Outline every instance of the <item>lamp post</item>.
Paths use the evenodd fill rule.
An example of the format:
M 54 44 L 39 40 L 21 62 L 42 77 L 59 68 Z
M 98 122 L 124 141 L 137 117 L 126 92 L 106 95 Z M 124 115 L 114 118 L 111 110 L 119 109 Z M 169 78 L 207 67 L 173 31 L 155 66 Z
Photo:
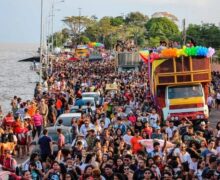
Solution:
M 55 17 L 54 12 L 55 10 L 58 11 L 60 11 L 60 9 L 53 9 L 55 8 L 55 3 L 57 3 L 66 2 L 63 0 L 57 2 L 54 0 L 53 0 L 52 5 L 52 16 L 51 14 L 52 18 L 51 22 L 52 21 L 51 23 L 52 35 L 52 45 L 51 50 L 53 54 L 54 46 L 54 35 L 53 31 L 54 27 L 54 15 Z
M 43 56 L 43 0 L 41 0 L 41 21 L 40 25 L 41 23 L 40 28 L 40 74 L 39 81 L 41 85 L 42 82 L 42 62 L 43 58 L 42 60 Z

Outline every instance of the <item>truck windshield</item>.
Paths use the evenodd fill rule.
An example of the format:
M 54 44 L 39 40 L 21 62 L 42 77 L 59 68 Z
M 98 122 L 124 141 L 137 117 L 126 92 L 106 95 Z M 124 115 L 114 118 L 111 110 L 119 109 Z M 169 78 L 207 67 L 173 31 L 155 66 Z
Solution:
M 168 90 L 168 98 L 171 99 L 183 98 L 198 97 L 202 97 L 203 95 L 203 93 L 201 85 L 188 85 L 184 86 L 177 86 L 169 87 Z

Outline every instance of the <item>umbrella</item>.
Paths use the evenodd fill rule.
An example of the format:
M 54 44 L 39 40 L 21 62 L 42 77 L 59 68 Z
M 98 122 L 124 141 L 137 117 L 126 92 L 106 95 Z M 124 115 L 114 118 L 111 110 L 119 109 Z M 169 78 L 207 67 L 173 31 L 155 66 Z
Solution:
M 87 45 L 91 48 L 94 47 L 104 47 L 104 44 L 97 42 L 91 42 Z

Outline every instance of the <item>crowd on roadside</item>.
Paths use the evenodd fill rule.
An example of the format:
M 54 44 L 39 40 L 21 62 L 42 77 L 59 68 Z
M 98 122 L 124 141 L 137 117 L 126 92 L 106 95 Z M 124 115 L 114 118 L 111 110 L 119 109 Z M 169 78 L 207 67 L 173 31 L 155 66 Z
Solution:
M 220 122 L 218 122 L 216 128 L 212 129 L 207 122 L 203 121 L 195 126 L 188 118 L 183 118 L 178 124 L 173 121 L 163 122 L 149 94 L 149 86 L 147 76 L 147 68 L 143 67 L 140 72 L 116 72 L 114 61 L 87 62 L 89 61 L 67 62 L 64 57 L 59 60 L 53 64 L 52 69 L 48 68 L 48 75 L 41 84 L 37 83 L 34 93 L 34 99 L 25 101 L 15 95 L 11 102 L 11 110 L 5 117 L 0 109 L 1 124 L 0 129 L 0 162 L 3 170 L 18 173 L 17 157 L 22 158 L 30 154 L 30 160 L 20 168 L 23 180 L 38 180 L 43 179 L 56 180 L 63 179 L 70 180 L 74 179 L 87 180 L 132 180 L 187 179 L 220 179 Z M 81 116 L 79 120 L 73 119 L 71 123 L 73 146 L 69 149 L 64 148 L 66 140 L 62 131 L 62 120 L 58 121 L 60 125 L 57 129 L 58 137 L 57 145 L 60 150 L 54 155 L 52 138 L 48 136 L 47 127 L 53 126 L 58 116 L 64 113 L 69 113 L 72 106 L 81 100 L 83 92 L 98 92 L 100 96 L 100 103 L 94 113 L 91 109 L 91 105 L 87 104 L 86 110 L 79 109 Z M 216 72 L 213 75 L 213 93 L 208 100 L 210 109 L 217 108 L 220 103 L 220 95 L 218 91 L 220 74 Z M 40 153 L 31 153 L 31 144 L 36 138 L 40 148 Z M 110 91 L 106 90 L 107 84 L 115 84 L 118 90 Z

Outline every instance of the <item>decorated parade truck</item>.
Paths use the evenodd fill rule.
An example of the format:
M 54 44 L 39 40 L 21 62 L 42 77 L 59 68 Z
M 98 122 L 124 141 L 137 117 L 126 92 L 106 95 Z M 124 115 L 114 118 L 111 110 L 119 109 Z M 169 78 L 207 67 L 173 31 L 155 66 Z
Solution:
M 160 111 L 162 116 L 164 120 L 172 120 L 176 121 L 181 120 L 184 116 L 191 120 L 207 120 L 209 116 L 209 112 L 207 104 L 207 99 L 209 91 L 209 84 L 211 80 L 211 73 L 210 58 L 205 56 L 187 56 L 171 57 L 166 56 L 169 58 L 164 58 L 162 57 L 156 60 L 152 61 L 151 72 L 151 89 L 155 103 Z
M 119 72 L 132 71 L 139 71 L 141 66 L 142 62 L 139 56 L 139 53 L 137 52 L 120 52 L 116 54 L 116 59 L 115 57 L 116 62 L 115 64 L 117 69 Z
M 89 56 L 89 51 L 87 46 L 83 45 L 78 45 L 76 49 L 75 50 L 74 57 L 80 59 L 88 58 Z

